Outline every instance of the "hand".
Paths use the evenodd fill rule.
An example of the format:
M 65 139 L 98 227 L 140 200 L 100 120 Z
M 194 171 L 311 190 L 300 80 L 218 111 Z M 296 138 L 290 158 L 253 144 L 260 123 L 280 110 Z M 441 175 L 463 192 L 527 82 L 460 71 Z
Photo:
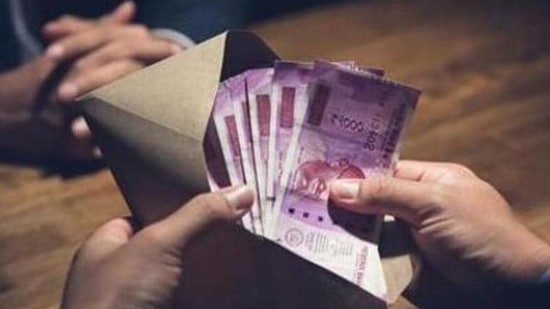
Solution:
M 68 16 L 47 24 L 43 29 L 44 37 L 54 40 L 45 52 L 47 57 L 59 63 L 69 63 L 70 67 L 66 76 L 57 89 L 57 96 L 60 102 L 67 103 L 72 102 L 76 97 L 115 80 L 136 70 L 181 51 L 181 47 L 173 42 L 155 36 L 144 26 L 136 24 L 129 24 L 135 13 L 135 5 L 131 2 L 125 2 L 112 12 L 97 20 L 86 20 L 75 17 Z
M 78 308 L 158 308 L 177 307 L 177 297 L 180 279 L 184 274 L 182 267 L 182 261 L 186 246 L 191 239 L 199 234 L 205 229 L 219 221 L 236 221 L 250 209 L 254 199 L 254 191 L 246 187 L 224 189 L 220 192 L 201 195 L 195 198 L 170 216 L 135 233 L 127 220 L 115 219 L 98 228 L 80 248 L 74 259 L 65 288 L 62 305 L 63 309 Z
M 65 15 L 56 20 L 46 23 L 42 29 L 42 33 L 45 39 L 49 42 L 53 42 L 69 35 L 74 34 L 93 27 L 94 26 L 99 23 L 126 24 L 130 23 L 134 17 L 136 10 L 136 5 L 131 1 L 126 1 L 122 3 L 112 11 L 97 19 L 88 19 L 71 15 Z
M 143 26 L 129 24 L 134 16 L 136 8 L 133 2 L 127 1 L 111 12 L 98 19 L 92 20 L 69 16 L 51 22 L 43 27 L 43 36 L 52 43 L 45 54 L 34 59 L 23 66 L 11 72 L 0 74 L 0 139 L 2 147 L 34 159 L 88 159 L 99 156 L 99 150 L 91 144 L 91 134 L 83 118 L 70 119 L 60 107 L 53 104 L 59 102 L 66 103 L 73 102 L 76 97 L 168 56 L 180 50 L 174 43 L 155 37 Z M 65 71 L 55 70 L 62 64 L 66 67 Z M 36 114 L 40 115 L 41 119 L 36 119 Z
M 492 186 L 479 178 L 469 169 L 455 164 L 406 161 L 400 161 L 397 166 L 394 177 L 377 177 L 365 180 L 347 181 L 335 181 L 331 186 L 331 198 L 337 204 L 353 211 L 370 214 L 389 214 L 405 221 L 410 226 L 414 240 L 423 256 L 439 273 L 462 291 L 470 293 L 484 293 L 511 284 L 535 282 L 550 266 L 550 246 L 537 237 L 516 220 L 507 202 Z

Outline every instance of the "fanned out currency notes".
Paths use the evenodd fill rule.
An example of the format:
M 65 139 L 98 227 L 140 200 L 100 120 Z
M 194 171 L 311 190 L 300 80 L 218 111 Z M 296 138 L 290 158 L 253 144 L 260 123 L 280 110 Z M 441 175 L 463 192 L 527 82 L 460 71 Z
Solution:
M 257 197 L 251 211 L 242 220 L 243 227 L 252 233 L 273 241 L 308 261 L 324 268 L 355 284 L 381 299 L 386 299 L 386 286 L 377 245 L 382 218 L 353 213 L 330 204 L 328 192 L 331 181 L 337 179 L 358 179 L 391 174 L 398 157 L 400 141 L 421 93 L 417 90 L 386 78 L 382 69 L 361 67 L 352 62 L 331 63 L 320 61 L 309 63 L 278 61 L 273 68 L 251 69 L 221 83 L 214 102 L 213 123 L 206 136 L 205 147 L 212 153 L 220 153 L 219 158 L 208 159 L 211 189 L 217 190 L 228 182 L 232 185 L 246 184 L 256 189 Z

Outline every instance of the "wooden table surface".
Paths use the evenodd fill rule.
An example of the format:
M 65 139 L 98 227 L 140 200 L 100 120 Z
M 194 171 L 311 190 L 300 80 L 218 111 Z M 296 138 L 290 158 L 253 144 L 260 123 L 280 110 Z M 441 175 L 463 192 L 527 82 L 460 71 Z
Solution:
M 465 4 L 461 1 L 375 1 L 352 3 L 320 8 L 275 20 L 253 27 L 284 58 L 305 60 L 319 58 L 334 60 L 354 60 L 361 63 L 385 68 L 390 77 L 420 87 L 424 93 L 403 147 L 403 158 L 458 162 L 469 166 L 482 177 L 495 185 L 509 201 L 519 217 L 530 228 L 550 242 L 550 13 L 546 1 L 517 1 L 507 7 L 496 1 Z M 0 162 L 0 308 L 57 308 L 68 265 L 77 246 L 94 227 L 110 218 L 128 214 L 126 206 L 109 173 L 105 169 L 68 178 L 47 172 L 42 167 L 22 166 Z M 403 300 L 396 307 L 403 308 L 410 307 Z

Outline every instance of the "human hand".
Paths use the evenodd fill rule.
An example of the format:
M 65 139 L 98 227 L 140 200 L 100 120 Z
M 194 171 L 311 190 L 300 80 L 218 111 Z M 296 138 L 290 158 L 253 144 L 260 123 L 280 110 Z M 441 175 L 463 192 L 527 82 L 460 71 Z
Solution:
M 550 266 L 550 246 L 537 237 L 517 221 L 503 197 L 489 184 L 480 179 L 470 170 L 462 166 L 454 164 L 410 161 L 400 161 L 397 165 L 394 177 L 375 177 L 363 180 L 344 180 L 332 182 L 330 192 L 331 198 L 336 204 L 353 211 L 370 214 L 389 214 L 405 221 L 410 227 L 414 239 L 423 257 L 446 279 L 460 290 L 469 293 L 476 294 L 491 293 L 496 289 L 512 284 L 535 283 Z
M 0 74 L 0 124 L 3 128 L 1 134 L 2 147 L 15 151 L 33 159 L 89 159 L 100 155 L 99 149 L 92 144 L 90 131 L 82 117 L 71 118 L 65 110 L 52 103 L 71 103 L 78 96 L 117 79 L 156 61 L 169 56 L 181 49 L 172 42 L 153 36 L 144 26 L 130 24 L 136 9 L 133 2 L 126 1 L 113 11 L 95 20 L 84 19 L 72 16 L 65 16 L 44 26 L 43 33 L 45 38 L 52 42 L 45 54 L 38 57 L 12 72 Z
M 77 308 L 167 308 L 178 307 L 179 283 L 184 273 L 182 266 L 182 259 L 189 241 L 213 224 L 221 221 L 230 222 L 239 219 L 250 209 L 254 199 L 254 191 L 248 187 L 227 188 L 219 192 L 201 195 L 195 198 L 170 216 L 135 233 L 131 225 L 127 220 L 119 219 L 112 220 L 99 228 L 88 238 L 75 255 L 67 281 L 63 297 L 62 308 L 66 309 Z
M 90 28 L 100 23 L 127 24 L 131 22 L 135 15 L 136 11 L 136 4 L 132 1 L 125 1 L 118 6 L 112 11 L 96 19 L 90 19 L 72 15 L 65 15 L 55 20 L 49 22 L 44 25 L 42 29 L 42 36 L 50 43 L 54 42 L 66 36 L 77 33 Z
M 46 56 L 58 63 L 70 63 L 68 72 L 57 89 L 58 100 L 63 103 L 69 103 L 79 96 L 150 64 L 181 51 L 180 46 L 168 40 L 153 35 L 144 25 L 130 24 L 135 12 L 135 5 L 131 2 L 124 2 L 112 12 L 96 20 L 87 20 L 72 16 L 65 16 L 44 26 L 43 31 L 44 36 L 53 41 L 45 52 Z

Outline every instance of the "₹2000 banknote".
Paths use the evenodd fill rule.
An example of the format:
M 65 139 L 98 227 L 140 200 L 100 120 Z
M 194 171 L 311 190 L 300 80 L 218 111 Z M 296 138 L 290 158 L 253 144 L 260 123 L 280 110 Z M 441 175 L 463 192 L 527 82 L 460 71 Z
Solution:
M 279 193 L 276 199 L 273 215 L 277 221 L 268 234 L 283 246 L 306 259 L 336 273 L 381 298 L 385 298 L 386 288 L 375 238 L 377 224 L 375 218 L 351 213 L 330 206 L 328 202 L 328 190 L 330 181 L 336 179 L 359 179 L 390 171 L 395 158 L 399 138 L 407 121 L 415 107 L 419 94 L 417 90 L 382 79 L 373 75 L 335 67 L 324 63 L 316 63 L 308 88 L 309 98 L 304 121 L 292 137 Z
M 267 181 L 267 197 L 274 200 L 278 190 L 280 179 L 283 173 L 283 167 L 293 131 L 297 123 L 301 122 L 307 102 L 307 85 L 309 81 L 312 69 L 312 63 L 307 63 L 279 61 L 275 63 L 271 97 L 272 99 L 269 137 Z
M 256 178 L 255 163 L 250 126 L 249 104 L 247 95 L 245 78 L 246 73 L 232 78 L 223 83 L 229 91 L 234 111 L 239 144 L 242 169 L 244 177 L 244 183 L 251 186 L 257 190 L 258 186 Z M 260 199 L 256 198 L 250 212 L 252 220 L 252 226 L 257 235 L 264 235 L 263 228 Z
M 277 195 L 287 156 L 291 138 L 293 136 L 295 129 L 299 127 L 302 122 L 309 97 L 307 91 L 308 83 L 314 74 L 321 74 L 317 71 L 313 72 L 313 63 L 285 61 L 277 61 L 274 66 L 274 73 L 272 82 L 270 124 L 269 130 L 268 163 L 266 184 L 267 186 L 267 197 L 273 201 Z M 376 68 L 358 66 L 352 61 L 332 63 L 324 62 L 329 67 L 336 67 L 379 76 L 384 76 L 384 70 Z
M 264 69 L 255 69 L 244 72 L 249 106 L 250 128 L 252 138 L 252 142 L 258 192 L 262 213 L 262 222 L 265 227 L 270 220 L 271 206 L 273 201 L 267 198 L 267 171 L 268 167 L 270 120 L 271 106 L 272 102 L 271 97 L 272 88 L 273 68 L 268 68 Z
M 356 214 L 329 204 L 328 189 L 333 179 L 359 179 L 390 173 L 397 158 L 401 136 L 416 105 L 420 92 L 414 89 L 383 78 L 384 70 L 356 66 L 353 62 L 330 63 L 326 62 L 304 63 L 283 61 L 275 63 L 274 68 L 255 69 L 247 71 L 222 83 L 216 96 L 212 118 L 216 132 L 208 130 L 205 143 L 212 191 L 220 188 L 220 183 L 247 184 L 256 188 L 258 197 L 249 214 L 243 218 L 243 226 L 251 232 L 271 240 L 305 259 L 330 271 L 383 299 L 387 292 L 377 245 L 381 217 Z M 225 163 L 226 171 L 219 167 Z
M 230 93 L 228 89 L 222 84 L 221 84 L 216 94 L 212 116 L 219 141 L 219 146 L 222 151 L 226 169 L 229 177 L 230 183 L 233 185 L 245 184 L 243 172 L 240 146 L 236 120 Z M 249 213 L 242 220 L 243 226 L 249 231 L 254 232 L 252 219 Z M 210 185 L 212 190 L 218 190 L 217 185 L 211 178 Z M 207 141 L 208 144 L 216 144 L 211 141 Z M 210 133 L 209 137 L 214 135 Z

